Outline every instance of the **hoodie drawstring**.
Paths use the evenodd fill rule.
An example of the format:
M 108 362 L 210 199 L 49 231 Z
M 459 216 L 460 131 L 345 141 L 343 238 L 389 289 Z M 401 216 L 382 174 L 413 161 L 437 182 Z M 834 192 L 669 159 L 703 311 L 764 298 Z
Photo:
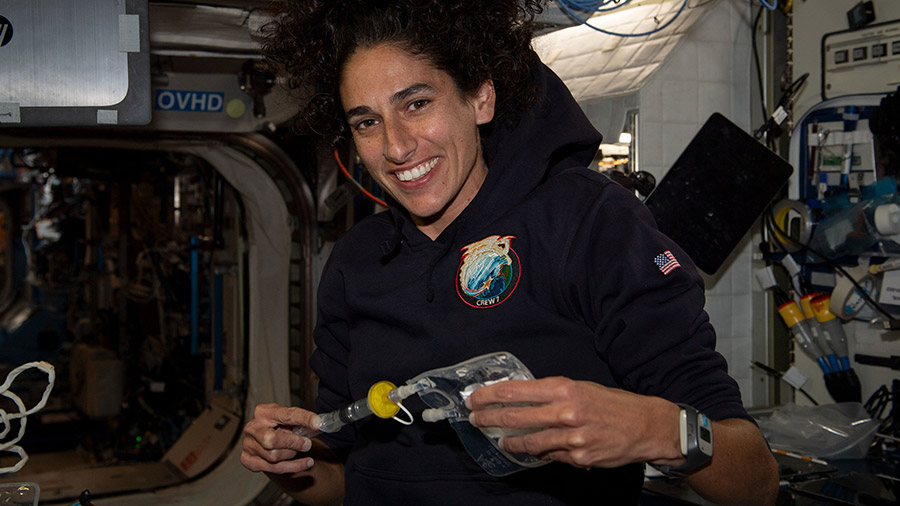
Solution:
M 462 218 L 457 220 L 457 223 L 452 224 L 453 229 L 451 235 L 445 243 L 440 253 L 434 257 L 430 263 L 426 273 L 426 290 L 425 294 L 426 302 L 432 303 L 434 299 L 434 291 L 433 287 L 434 283 L 434 272 L 438 263 L 450 252 L 455 241 L 457 233 L 464 225 L 465 219 Z
M 382 254 L 381 260 L 382 264 L 387 264 L 399 251 L 399 247 L 403 239 L 402 227 L 403 229 L 403 221 L 396 215 L 396 211 L 393 208 L 390 210 L 394 225 L 393 231 L 390 237 L 382 242 L 380 246 Z

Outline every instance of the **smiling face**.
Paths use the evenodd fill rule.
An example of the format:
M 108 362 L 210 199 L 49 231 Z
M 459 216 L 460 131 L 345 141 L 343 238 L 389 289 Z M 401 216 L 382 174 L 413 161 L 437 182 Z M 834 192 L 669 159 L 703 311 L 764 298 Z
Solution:
M 347 61 L 341 74 L 340 95 L 357 150 L 371 176 L 408 211 L 418 228 L 434 239 L 461 213 L 477 193 L 488 173 L 482 154 L 478 126 L 493 119 L 495 99 L 492 84 L 485 81 L 472 97 L 464 96 L 449 75 L 418 56 L 411 54 L 394 45 L 382 44 L 371 48 L 358 48 Z

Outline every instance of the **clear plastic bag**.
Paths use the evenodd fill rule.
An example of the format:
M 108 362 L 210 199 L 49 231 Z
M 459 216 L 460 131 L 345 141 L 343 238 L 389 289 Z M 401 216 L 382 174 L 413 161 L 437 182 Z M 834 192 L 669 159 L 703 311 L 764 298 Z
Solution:
M 789 404 L 776 410 L 769 416 L 758 420 L 759 427 L 773 449 L 792 452 L 811 457 L 831 459 L 845 459 L 864 458 L 871 445 L 879 425 L 878 420 L 872 419 L 861 403 L 848 402 L 806 407 Z
M 35 483 L 27 482 L 17 483 L 0 484 L 0 506 L 37 506 L 39 498 L 40 492 L 39 486 Z
M 493 427 L 477 428 L 468 423 L 468 417 L 471 411 L 464 404 L 469 395 L 480 387 L 507 380 L 531 380 L 535 378 L 524 364 L 509 352 L 497 352 L 476 357 L 458 364 L 425 372 L 406 382 L 411 385 L 426 380 L 430 386 L 417 393 L 430 409 L 423 412 L 423 420 L 433 422 L 446 419 L 451 424 L 468 453 L 486 472 L 494 476 L 505 476 L 526 469 L 540 466 L 549 462 L 532 455 L 521 453 L 508 453 L 501 448 L 499 441 L 503 436 L 524 434 L 532 430 L 516 431 Z

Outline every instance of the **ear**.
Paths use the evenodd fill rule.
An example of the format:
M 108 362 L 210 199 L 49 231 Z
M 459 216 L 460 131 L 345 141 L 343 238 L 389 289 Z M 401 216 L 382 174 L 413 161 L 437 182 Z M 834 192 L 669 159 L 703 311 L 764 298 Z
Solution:
M 489 79 L 484 81 L 476 92 L 472 100 L 474 106 L 476 117 L 476 124 L 479 125 L 488 123 L 493 119 L 495 106 L 496 97 L 492 80 Z

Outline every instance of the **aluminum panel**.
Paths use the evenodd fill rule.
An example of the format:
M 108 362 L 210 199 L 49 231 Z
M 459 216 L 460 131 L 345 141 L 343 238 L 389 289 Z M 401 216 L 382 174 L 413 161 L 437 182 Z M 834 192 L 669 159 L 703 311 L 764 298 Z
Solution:
M 112 0 L 4 0 L 0 6 L 0 15 L 7 20 L 0 29 L 11 35 L 0 50 L 0 102 L 18 103 L 20 107 L 109 106 L 122 102 L 128 91 L 128 52 L 120 50 L 120 24 L 128 25 L 124 1 Z

